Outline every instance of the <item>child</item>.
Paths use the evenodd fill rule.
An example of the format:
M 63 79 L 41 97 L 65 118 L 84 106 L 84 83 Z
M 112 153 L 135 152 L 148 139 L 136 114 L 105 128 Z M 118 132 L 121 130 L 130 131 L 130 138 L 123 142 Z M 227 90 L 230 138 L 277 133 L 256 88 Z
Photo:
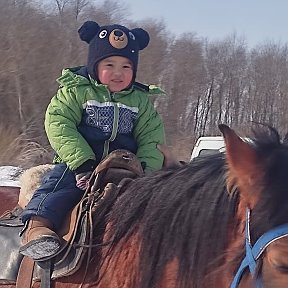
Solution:
M 56 166 L 43 180 L 41 187 L 36 191 L 22 214 L 22 220 L 27 228 L 24 232 L 20 252 L 38 261 L 55 254 L 59 249 L 61 244 L 57 232 L 61 226 L 67 213 L 78 203 L 83 195 L 88 180 L 92 172 L 99 162 L 110 152 L 117 149 L 125 149 L 135 153 L 143 165 L 145 174 L 150 173 L 161 168 L 163 163 L 163 155 L 156 146 L 165 142 L 164 131 L 162 121 L 148 98 L 149 95 L 162 94 L 162 90 L 154 86 L 148 86 L 135 82 L 138 60 L 138 53 L 149 44 L 149 35 L 145 30 L 138 28 L 130 30 L 123 26 L 118 25 L 100 26 L 94 21 L 86 21 L 78 31 L 81 39 L 89 44 L 88 61 L 87 66 L 68 69 L 64 69 L 61 77 L 57 79 L 60 84 L 60 88 L 49 104 L 45 118 L 45 128 L 50 143 L 56 154 L 55 160 Z

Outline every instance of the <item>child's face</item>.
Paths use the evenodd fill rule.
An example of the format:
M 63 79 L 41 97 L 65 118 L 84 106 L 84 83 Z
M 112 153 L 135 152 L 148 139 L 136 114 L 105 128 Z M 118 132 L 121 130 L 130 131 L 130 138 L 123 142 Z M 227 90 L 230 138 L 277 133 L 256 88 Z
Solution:
M 120 56 L 112 56 L 104 59 L 99 62 L 97 66 L 98 71 L 98 77 L 101 83 L 107 85 L 109 90 L 112 92 L 118 92 L 128 87 L 131 83 L 133 75 L 133 68 L 132 64 L 130 60 L 124 57 Z

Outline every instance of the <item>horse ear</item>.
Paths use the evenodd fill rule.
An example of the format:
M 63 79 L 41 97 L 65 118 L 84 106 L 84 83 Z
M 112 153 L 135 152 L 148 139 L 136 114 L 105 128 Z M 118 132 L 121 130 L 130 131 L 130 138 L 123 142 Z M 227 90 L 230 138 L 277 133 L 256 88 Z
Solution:
M 226 125 L 220 123 L 219 128 L 224 138 L 227 153 L 228 163 L 231 167 L 239 172 L 242 170 L 249 171 L 254 171 L 254 166 L 257 162 L 256 161 L 256 153 L 254 148 L 248 143 L 242 140 L 235 132 L 235 131 L 230 128 Z
M 226 149 L 226 157 L 228 166 L 229 174 L 229 182 L 236 182 L 237 187 L 239 188 L 240 194 L 248 206 L 252 209 L 255 205 L 257 200 L 257 194 L 255 188 L 261 176 L 261 172 L 259 169 L 259 160 L 256 153 L 255 148 L 250 144 L 244 141 L 230 128 L 226 125 L 220 123 L 219 128 L 224 138 Z

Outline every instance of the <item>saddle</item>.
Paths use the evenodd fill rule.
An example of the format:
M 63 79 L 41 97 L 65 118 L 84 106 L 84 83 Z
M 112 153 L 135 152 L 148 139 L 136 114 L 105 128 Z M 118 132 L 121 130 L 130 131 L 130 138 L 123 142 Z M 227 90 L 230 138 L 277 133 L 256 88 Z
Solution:
M 137 177 L 141 177 L 144 176 L 144 172 L 140 162 L 135 155 L 131 152 L 121 149 L 117 149 L 119 150 L 115 150 L 106 156 L 99 164 L 96 168 L 91 177 L 88 183 L 92 183 L 92 190 L 95 191 L 97 185 L 101 183 L 102 189 L 108 183 L 113 183 L 118 185 L 120 181 L 124 178 L 128 178 L 133 179 Z M 94 180 L 94 176 L 98 175 L 100 181 Z
M 5 251 L 0 251 L 6 255 L 0 258 L 0 283 L 6 283 L 14 284 L 21 283 L 21 287 L 29 287 L 33 281 L 41 281 L 41 287 L 50 287 L 50 278 L 55 279 L 73 274 L 79 269 L 85 257 L 89 262 L 89 255 L 93 246 L 93 233 L 94 228 L 100 225 L 104 225 L 102 220 L 122 189 L 124 182 L 128 182 L 137 177 L 143 176 L 144 174 L 141 164 L 134 154 L 125 150 L 115 150 L 102 160 L 93 172 L 89 180 L 89 184 L 82 199 L 78 204 L 71 212 L 67 218 L 64 225 L 59 234 L 63 239 L 65 244 L 59 252 L 51 258 L 45 259 L 45 261 L 37 262 L 36 266 L 32 259 L 23 256 L 18 252 L 21 244 L 19 233 L 23 227 L 20 219 L 22 208 L 16 207 L 6 215 L 0 217 L 0 241 L 5 244 Z

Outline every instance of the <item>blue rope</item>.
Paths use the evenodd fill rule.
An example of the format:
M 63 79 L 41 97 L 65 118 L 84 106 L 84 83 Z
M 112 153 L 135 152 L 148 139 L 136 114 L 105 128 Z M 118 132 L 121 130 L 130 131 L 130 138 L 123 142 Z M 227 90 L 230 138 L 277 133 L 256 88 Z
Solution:
M 243 259 L 230 287 L 233 288 L 237 288 L 240 282 L 242 276 L 246 268 L 248 267 L 252 276 L 255 276 L 256 268 L 256 262 L 267 247 L 270 244 L 274 241 L 278 239 L 288 235 L 288 224 L 284 224 L 274 228 L 263 234 L 256 242 L 252 248 L 250 238 L 250 211 L 247 207 L 246 212 L 245 237 L 245 241 L 246 255 L 244 259 Z M 259 278 L 257 278 L 256 285 L 257 288 L 261 288 L 262 284 Z

